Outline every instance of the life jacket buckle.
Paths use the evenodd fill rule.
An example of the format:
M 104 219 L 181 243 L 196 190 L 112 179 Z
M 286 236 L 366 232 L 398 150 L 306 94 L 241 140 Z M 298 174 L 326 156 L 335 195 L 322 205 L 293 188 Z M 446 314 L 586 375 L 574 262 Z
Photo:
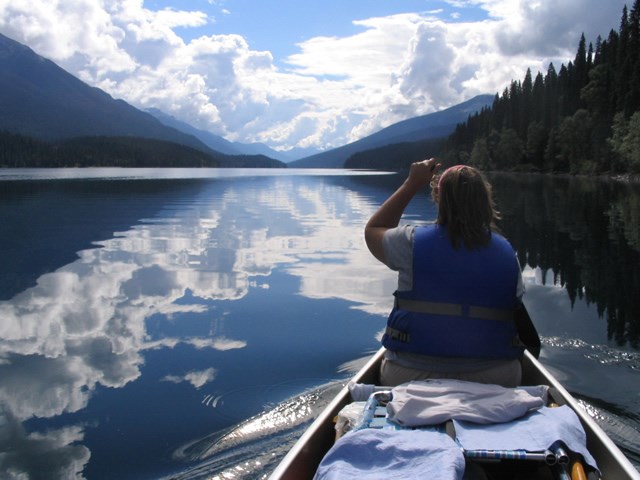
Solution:
M 410 334 L 394 328 L 387 326 L 385 332 L 386 335 L 393 340 L 398 341 L 402 343 L 410 343 Z

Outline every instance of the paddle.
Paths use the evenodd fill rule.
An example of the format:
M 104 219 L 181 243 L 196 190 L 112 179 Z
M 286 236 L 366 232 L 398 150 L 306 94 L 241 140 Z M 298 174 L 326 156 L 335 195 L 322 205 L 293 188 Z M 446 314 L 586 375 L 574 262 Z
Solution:
M 540 338 L 537 331 L 525 306 L 522 302 L 515 312 L 515 321 L 518 334 L 520 338 L 525 345 L 527 350 L 537 359 L 539 357 L 541 346 Z

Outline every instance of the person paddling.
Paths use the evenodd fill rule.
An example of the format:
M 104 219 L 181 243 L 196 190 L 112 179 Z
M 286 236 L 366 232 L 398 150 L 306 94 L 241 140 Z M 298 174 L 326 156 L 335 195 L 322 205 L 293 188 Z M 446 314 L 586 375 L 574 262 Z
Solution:
M 454 166 L 437 175 L 442 166 L 433 158 L 411 165 L 407 179 L 370 218 L 365 228 L 365 239 L 370 252 L 380 261 L 398 273 L 398 287 L 382 341 L 386 350 L 380 373 L 382 385 L 393 386 L 410 381 L 432 378 L 449 378 L 514 387 L 521 382 L 520 358 L 525 348 L 518 336 L 513 315 L 521 301 L 524 289 L 519 263 L 513 247 L 499 232 L 496 223 L 500 217 L 493 200 L 491 186 L 478 169 L 463 165 Z M 399 225 L 402 214 L 415 195 L 430 184 L 439 213 L 434 223 L 425 226 Z

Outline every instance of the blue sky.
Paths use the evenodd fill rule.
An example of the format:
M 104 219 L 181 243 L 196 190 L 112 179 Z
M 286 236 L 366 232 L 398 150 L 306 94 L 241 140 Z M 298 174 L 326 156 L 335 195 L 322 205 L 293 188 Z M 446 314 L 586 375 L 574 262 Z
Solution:
M 521 80 L 529 67 L 534 74 L 546 70 L 551 61 L 557 66 L 573 59 L 582 32 L 590 43 L 618 28 L 625 0 L 325 0 L 316 2 L 277 0 L 0 0 L 0 33 L 25 44 L 86 82 L 143 109 L 157 108 L 195 126 L 234 141 L 261 142 L 281 151 L 293 148 L 328 149 L 349 143 L 404 119 L 441 110 L 481 94 L 502 92 L 513 79 Z

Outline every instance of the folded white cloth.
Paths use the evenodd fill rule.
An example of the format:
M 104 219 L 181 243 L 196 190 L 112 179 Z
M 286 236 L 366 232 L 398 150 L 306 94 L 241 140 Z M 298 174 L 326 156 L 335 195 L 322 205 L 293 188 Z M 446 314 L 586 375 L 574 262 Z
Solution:
M 434 380 L 414 381 L 392 388 L 392 401 L 387 405 L 388 419 L 404 427 L 415 427 L 439 424 L 452 419 L 462 420 L 482 424 L 503 423 L 521 417 L 531 410 L 539 409 L 545 405 L 548 390 L 547 386 L 507 388 L 498 385 L 484 384 L 459 380 L 435 379 Z
M 465 462 L 461 448 L 446 434 L 435 430 L 407 430 L 365 429 L 347 433 L 335 443 L 323 459 L 313 480 L 376 479 L 404 479 L 411 480 L 418 479 L 461 480 L 464 474 Z

